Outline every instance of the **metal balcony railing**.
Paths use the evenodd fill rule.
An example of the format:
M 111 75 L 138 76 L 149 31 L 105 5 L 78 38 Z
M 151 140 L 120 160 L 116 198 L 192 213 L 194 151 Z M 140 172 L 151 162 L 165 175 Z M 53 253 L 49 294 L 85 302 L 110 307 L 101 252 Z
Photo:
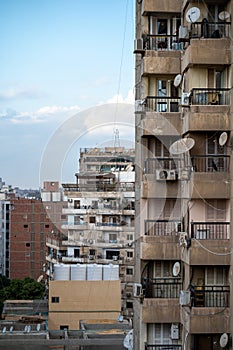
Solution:
M 229 307 L 230 297 L 230 288 L 229 286 L 207 285 L 198 285 L 200 286 L 195 286 L 191 287 L 191 293 L 192 305 L 195 307 Z
M 182 282 L 180 278 L 144 278 L 143 281 L 143 286 L 145 298 L 179 298 L 180 296 L 180 292 L 182 288 Z
M 143 37 L 143 49 L 146 50 L 182 50 L 183 48 L 183 43 L 180 43 L 177 35 L 155 35 L 149 34 Z
M 146 112 L 152 111 L 159 112 L 179 112 L 180 98 L 180 97 L 159 96 L 158 96 L 147 96 L 143 102 L 142 107 L 142 109 Z
M 194 238 L 198 240 L 222 240 L 229 239 L 230 237 L 230 222 L 192 222 L 191 225 L 191 238 Z
M 147 174 L 156 174 L 156 170 L 160 170 L 164 169 L 169 170 L 176 170 L 178 167 L 178 163 L 181 159 L 180 158 L 172 157 L 173 158 L 167 157 L 157 157 L 153 158 L 147 158 L 145 161 L 144 173 Z
M 145 235 L 152 236 L 167 236 L 178 235 L 178 232 L 181 231 L 181 221 L 175 220 L 152 220 L 148 219 L 146 220 L 145 221 Z
M 229 170 L 230 156 L 226 155 L 207 155 L 209 156 L 203 155 L 197 155 L 195 156 L 191 156 L 192 170 L 195 172 L 229 172 Z
M 196 38 L 210 38 L 215 39 L 226 38 L 230 38 L 230 34 L 231 22 L 210 22 L 202 20 L 204 21 L 200 22 L 191 23 L 190 37 L 191 39 Z
M 193 105 L 229 105 L 230 103 L 230 89 L 228 88 L 217 88 L 219 89 L 213 88 L 194 88 L 191 90 L 190 99 L 190 104 Z
M 164 344 L 149 344 L 145 343 L 145 350 L 181 350 L 182 348 L 182 346 L 180 345 Z

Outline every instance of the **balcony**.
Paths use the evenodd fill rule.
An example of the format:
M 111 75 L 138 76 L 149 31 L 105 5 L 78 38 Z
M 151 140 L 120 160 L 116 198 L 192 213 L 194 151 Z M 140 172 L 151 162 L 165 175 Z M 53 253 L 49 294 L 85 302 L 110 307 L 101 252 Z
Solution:
M 198 240 L 226 240 L 230 239 L 230 222 L 191 222 L 191 238 L 194 238 Z
M 193 307 L 205 307 L 224 308 L 229 307 L 230 303 L 230 287 L 228 286 L 209 285 L 207 286 L 202 285 L 198 286 L 199 285 L 191 287 L 191 302 Z
M 179 298 L 182 284 L 182 282 L 180 278 L 144 278 L 143 281 L 143 285 L 144 293 L 145 298 Z
M 177 35 L 154 35 L 148 34 L 143 37 L 143 49 L 146 50 L 156 50 L 154 51 L 161 50 L 183 50 L 183 43 L 179 43 L 179 40 Z
M 164 1 L 158 0 L 146 0 L 142 1 L 142 15 L 149 15 L 151 11 L 152 12 L 162 12 L 167 14 L 168 13 L 180 13 L 181 9 L 181 2 L 178 0 L 168 0 Z
M 217 88 L 219 89 L 211 88 L 194 88 L 191 90 L 190 99 L 190 104 L 193 105 L 199 105 L 203 106 L 212 105 L 229 105 L 230 103 L 230 89 L 228 88 Z
M 231 30 L 231 22 L 210 22 L 206 21 L 202 20 L 204 21 L 200 22 L 191 23 L 190 38 L 191 39 L 195 38 L 196 39 L 205 38 L 205 39 L 209 38 L 213 39 L 230 38 Z
M 180 50 L 170 50 L 163 48 L 165 49 L 151 50 L 146 50 L 142 61 L 141 70 L 141 75 L 146 76 L 150 75 L 151 74 L 161 74 L 161 73 L 175 75 L 180 74 L 180 60 L 181 54 Z
M 150 344 L 149 344 L 145 343 L 145 350 L 180 350 L 182 349 L 182 345 L 178 345 L 164 344 L 155 344 L 157 345 L 153 344 L 154 345 Z
M 192 198 L 213 198 L 217 199 L 220 198 L 224 199 L 228 199 L 230 195 L 229 168 L 230 160 L 230 156 L 226 155 L 207 155 L 209 156 L 201 155 L 196 156 L 191 156 L 192 167 L 193 171 L 193 177 Z
M 182 230 L 181 229 L 181 221 L 175 220 L 152 220 L 149 219 L 145 220 L 145 235 L 150 236 L 171 236 L 178 235 L 178 231 Z
M 155 112 L 164 113 L 175 113 L 179 112 L 180 98 L 181 97 L 173 97 L 163 96 L 165 97 L 157 96 L 147 96 L 144 101 L 143 104 L 143 111 L 147 112 L 151 112 L 151 111 Z

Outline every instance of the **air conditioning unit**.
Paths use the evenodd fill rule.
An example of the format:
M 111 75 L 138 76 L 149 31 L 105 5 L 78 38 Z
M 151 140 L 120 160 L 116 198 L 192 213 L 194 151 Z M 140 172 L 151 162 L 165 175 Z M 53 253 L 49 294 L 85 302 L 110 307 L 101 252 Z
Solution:
M 139 297 L 143 295 L 142 289 L 142 285 L 137 283 L 134 283 L 133 288 L 133 293 L 134 297 Z
M 187 233 L 185 232 L 179 232 L 179 245 L 182 247 L 186 248 L 188 244 L 187 243 Z
M 189 180 L 190 178 L 190 170 L 188 169 L 179 169 L 178 175 L 178 179 L 181 180 Z
M 179 338 L 179 328 L 178 324 L 172 324 L 171 327 L 171 339 L 176 340 L 180 339 Z
M 142 112 L 144 109 L 145 103 L 146 105 L 146 100 L 144 99 L 142 100 L 136 100 L 135 103 L 135 112 Z
M 179 39 L 184 39 L 188 38 L 188 27 L 186 26 L 180 26 L 179 29 Z
M 135 53 L 139 53 L 144 51 L 143 44 L 143 39 L 141 38 L 137 39 L 135 39 L 134 42 L 134 51 Z
M 176 180 L 177 176 L 176 178 L 176 172 L 175 170 L 159 169 L 161 170 L 156 170 L 156 179 L 158 180 L 169 181 L 174 180 L 172 181 Z
M 190 93 L 183 92 L 181 98 L 181 106 L 189 106 L 190 104 Z
M 94 260 L 94 255 L 89 255 L 88 259 L 89 257 L 89 260 Z
M 180 292 L 180 305 L 183 306 L 188 306 L 190 303 L 191 299 L 191 295 L 190 291 L 186 291 L 182 290 Z
M 118 260 L 118 256 L 114 256 L 113 255 L 112 260 L 117 261 Z

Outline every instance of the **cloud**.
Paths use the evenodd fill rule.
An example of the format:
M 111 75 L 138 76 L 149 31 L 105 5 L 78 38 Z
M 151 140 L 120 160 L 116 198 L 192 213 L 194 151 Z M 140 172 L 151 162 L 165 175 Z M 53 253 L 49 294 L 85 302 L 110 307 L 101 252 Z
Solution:
M 76 105 L 67 107 L 65 106 L 59 106 L 53 105 L 55 106 L 45 106 L 40 108 L 34 112 L 18 112 L 12 109 L 8 108 L 1 111 L 0 112 L 0 118 L 3 118 L 8 120 L 12 123 L 16 124 L 29 123 L 27 124 L 41 123 L 45 123 L 51 120 L 51 117 L 56 117 L 56 119 L 59 115 L 63 120 L 72 115 L 80 110 L 80 107 Z
M 134 104 L 135 101 L 134 96 L 134 89 L 130 89 L 125 99 L 121 94 L 117 94 L 111 98 L 106 101 L 106 103 L 121 103 Z
M 8 88 L 10 89 L 0 92 L 0 100 L 2 101 L 6 101 L 18 99 L 38 99 L 45 96 L 45 93 L 35 88 L 23 89 L 25 88 Z

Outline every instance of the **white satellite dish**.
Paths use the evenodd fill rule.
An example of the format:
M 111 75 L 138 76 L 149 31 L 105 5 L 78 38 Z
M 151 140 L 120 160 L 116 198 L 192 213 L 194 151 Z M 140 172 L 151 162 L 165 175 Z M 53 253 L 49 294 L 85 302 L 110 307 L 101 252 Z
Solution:
M 177 262 L 173 265 L 173 276 L 175 276 L 175 277 L 179 275 L 180 271 L 180 264 L 181 263 Z
M 221 348 L 227 347 L 226 346 L 228 342 L 228 337 L 227 333 L 223 333 L 220 338 L 220 344 Z
M 175 155 L 179 155 L 189 151 L 194 145 L 195 143 L 194 139 L 190 138 L 184 138 L 177 141 L 176 141 L 170 146 L 169 151 L 171 154 Z
M 176 75 L 176 76 L 174 80 L 174 86 L 177 87 L 179 86 L 182 80 L 182 76 L 183 75 L 180 74 Z
M 224 21 L 230 18 L 230 13 L 227 11 L 223 11 L 221 12 L 220 12 L 218 16 L 220 20 L 223 20 Z
M 219 144 L 220 146 L 224 146 L 227 141 L 228 137 L 227 133 L 225 132 L 221 133 L 221 134 L 219 138 Z
M 193 7 L 189 9 L 186 14 L 186 18 L 187 22 L 191 23 L 195 23 L 200 17 L 200 9 L 196 7 Z
M 133 350 L 133 329 L 129 331 L 125 337 L 123 343 L 124 347 L 128 349 L 129 350 Z

